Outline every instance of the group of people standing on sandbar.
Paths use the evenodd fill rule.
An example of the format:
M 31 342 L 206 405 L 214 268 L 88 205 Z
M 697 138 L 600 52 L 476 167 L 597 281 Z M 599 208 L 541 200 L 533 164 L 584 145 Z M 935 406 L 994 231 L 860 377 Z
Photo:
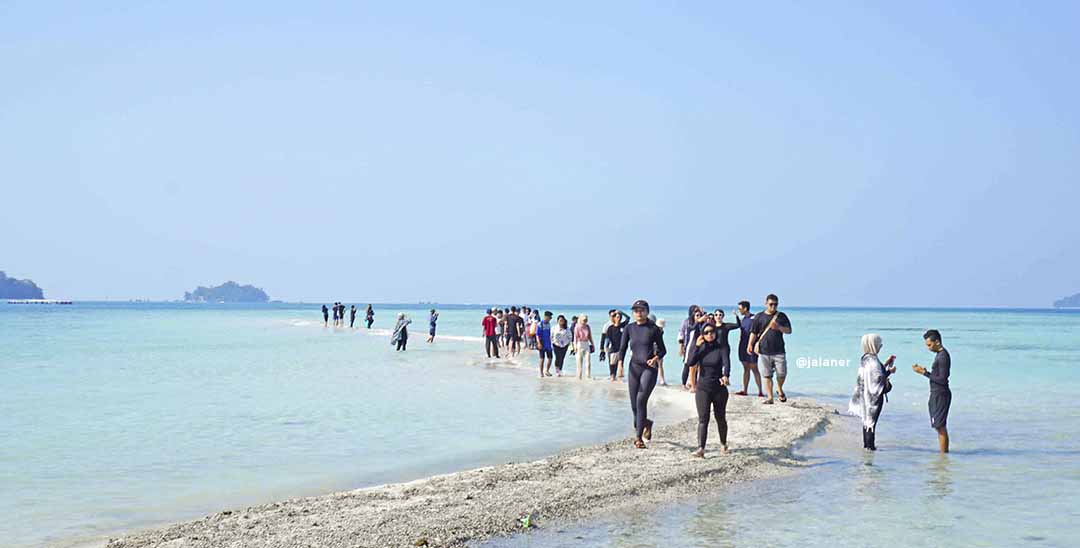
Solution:
M 336 301 L 331 308 L 324 304 L 321 309 L 322 314 L 324 321 L 324 327 L 330 326 L 330 315 L 332 309 L 333 319 L 333 327 L 344 327 L 346 315 L 348 312 L 349 320 L 349 328 L 354 328 L 357 311 L 356 305 L 352 305 L 348 311 L 345 304 Z M 371 329 L 375 316 L 372 305 L 368 303 L 366 311 L 366 328 Z
M 632 316 L 616 309 L 610 309 L 597 346 L 587 315 L 573 316 L 569 321 L 561 314 L 552 323 L 553 313 L 515 306 L 503 309 L 488 309 L 482 323 L 486 353 L 489 358 L 499 358 L 501 352 L 513 358 L 526 349 L 537 349 L 539 377 L 562 376 L 566 355 L 575 355 L 577 378 L 592 379 L 591 356 L 599 348 L 599 361 L 608 361 L 608 379 L 614 381 L 627 378 L 635 435 L 633 442 L 636 447 L 645 448 L 652 435 L 653 421 L 648 418 L 648 399 L 657 384 L 666 385 L 663 365 L 667 350 L 663 337 L 665 322 L 651 313 L 648 302 L 639 299 L 631 307 Z M 735 314 L 736 323 L 725 323 L 722 309 L 709 314 L 700 306 L 692 306 L 679 331 L 679 354 L 683 365 L 682 382 L 684 389 L 694 394 L 699 417 L 699 446 L 694 455 L 703 458 L 711 415 L 715 417 L 723 453 L 727 451 L 726 406 L 730 372 L 729 331 L 741 329 L 739 355 L 744 367 L 744 389 L 736 394 L 746 395 L 751 371 L 758 383 L 758 394 L 762 396 L 760 377 L 764 375 L 769 396 L 763 403 L 774 404 L 772 377 L 776 375 L 780 402 L 788 401 L 782 387 L 787 374 L 783 335 L 792 331 L 787 315 L 777 310 L 778 299 L 774 294 L 766 297 L 766 310 L 751 317 L 749 303 L 743 300 Z
M 727 324 L 724 311 L 719 308 L 710 313 L 699 305 L 691 305 L 678 333 L 679 356 L 682 362 L 682 386 L 694 395 L 698 416 L 698 447 L 691 455 L 704 458 L 711 415 L 716 421 L 722 453 L 728 452 L 726 409 L 730 386 L 731 354 L 728 334 L 739 329 L 738 357 L 743 369 L 743 387 L 735 395 L 749 396 L 752 375 L 759 396 L 765 405 L 789 401 L 784 389 L 788 371 L 784 335 L 792 333 L 791 319 L 779 309 L 779 296 L 770 293 L 764 300 L 764 310 L 753 315 L 749 301 L 740 301 L 732 315 L 735 321 Z M 515 306 L 502 309 L 487 309 L 482 324 L 487 357 L 517 356 L 525 349 L 535 349 L 539 354 L 538 371 L 540 377 L 562 376 L 566 355 L 575 355 L 577 379 L 592 379 L 591 356 L 597 348 L 587 314 L 568 319 L 560 313 L 553 322 L 553 312 Z M 608 320 L 600 334 L 599 361 L 607 361 L 610 381 L 624 379 L 624 361 L 629 359 L 627 381 L 635 432 L 634 447 L 645 448 L 652 435 L 653 421 L 648 418 L 648 399 L 657 384 L 666 385 L 662 366 L 667 352 L 663 338 L 665 321 L 654 316 L 645 300 L 637 300 L 631 307 L 632 317 L 616 309 L 608 310 Z M 887 393 L 891 388 L 888 378 L 895 369 L 892 356 L 884 364 L 877 359 L 882 339 L 874 333 L 862 337 L 862 357 L 857 386 L 848 410 L 862 418 L 864 448 L 876 451 L 874 431 Z M 938 432 L 940 449 L 947 453 L 949 440 L 946 425 L 951 399 L 948 383 L 950 359 L 937 330 L 929 330 L 924 337 L 927 348 L 936 354 L 931 371 L 914 364 L 913 371 L 930 379 L 929 409 L 932 427 Z

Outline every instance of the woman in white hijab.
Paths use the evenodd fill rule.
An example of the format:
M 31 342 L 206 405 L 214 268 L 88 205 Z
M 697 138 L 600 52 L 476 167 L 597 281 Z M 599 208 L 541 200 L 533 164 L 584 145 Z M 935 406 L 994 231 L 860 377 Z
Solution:
M 885 399 L 885 394 L 892 389 L 888 377 L 897 370 L 893 364 L 896 356 L 890 356 L 884 364 L 877 358 L 882 346 L 882 339 L 877 333 L 862 335 L 861 344 L 863 355 L 861 359 L 857 384 L 849 405 L 849 412 L 861 418 L 862 424 L 864 448 L 871 451 L 876 450 L 875 439 L 875 430 Z

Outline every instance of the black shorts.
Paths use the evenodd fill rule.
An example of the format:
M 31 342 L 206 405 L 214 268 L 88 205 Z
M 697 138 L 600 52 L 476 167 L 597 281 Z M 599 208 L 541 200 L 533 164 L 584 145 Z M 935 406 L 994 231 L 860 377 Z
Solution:
M 948 415 L 951 404 L 951 391 L 945 390 L 943 391 L 934 391 L 930 393 L 928 404 L 930 419 L 930 426 L 935 429 L 946 427 Z
M 538 348 L 540 359 L 544 359 L 545 357 L 549 359 L 553 359 L 553 350 L 549 348 L 550 349 Z
M 509 338 L 511 342 L 516 343 L 520 343 L 523 339 L 519 336 L 515 336 L 511 335 Z
M 436 332 L 436 327 L 432 326 L 429 330 L 429 335 L 433 337 L 435 336 Z
M 752 363 L 756 365 L 757 361 L 757 354 L 747 352 L 746 347 L 749 342 L 740 341 L 738 352 L 740 362 L 747 363 Z

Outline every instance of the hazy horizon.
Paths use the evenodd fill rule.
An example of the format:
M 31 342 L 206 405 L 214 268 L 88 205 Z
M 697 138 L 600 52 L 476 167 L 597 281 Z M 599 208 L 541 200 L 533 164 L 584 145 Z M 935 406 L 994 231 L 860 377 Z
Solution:
M 629 302 L 640 296 L 656 303 L 761 301 L 771 291 L 787 306 L 1044 307 L 1077 292 L 1080 188 L 1080 122 L 1077 20 L 1080 4 L 1022 5 L 993 2 L 751 6 L 546 3 L 542 6 L 413 4 L 375 5 L 215 3 L 86 5 L 10 2 L 0 6 L 0 67 L 11 84 L 0 89 L 1 271 L 36 282 L 48 297 L 80 300 L 181 299 L 185 291 L 230 280 L 263 288 L 272 299 L 293 302 Z

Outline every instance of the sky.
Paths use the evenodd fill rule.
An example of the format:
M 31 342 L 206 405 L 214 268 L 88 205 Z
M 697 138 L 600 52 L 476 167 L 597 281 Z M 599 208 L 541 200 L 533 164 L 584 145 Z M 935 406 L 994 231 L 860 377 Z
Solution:
M 48 297 L 80 299 L 177 299 L 198 285 L 252 283 L 280 300 L 475 303 L 628 303 L 639 297 L 660 304 L 759 302 L 772 291 L 788 306 L 1042 306 L 1079 291 L 1080 121 L 1080 4 L 1046 2 L 764 3 L 502 2 L 269 3 L 265 2 L 71 3 L 0 1 L 0 271 L 38 282 Z

